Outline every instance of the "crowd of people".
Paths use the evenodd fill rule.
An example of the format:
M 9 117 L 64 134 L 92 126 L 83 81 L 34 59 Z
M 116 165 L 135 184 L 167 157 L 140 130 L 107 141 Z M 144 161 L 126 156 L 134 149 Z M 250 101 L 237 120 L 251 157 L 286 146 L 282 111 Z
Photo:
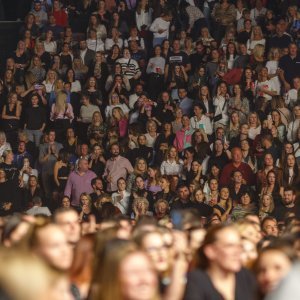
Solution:
M 180 0 L 34 0 L 22 24 L 16 49 L 6 60 L 5 68 L 0 71 L 0 109 L 1 113 L 0 150 L 0 227 L 1 239 L 0 298 L 10 300 L 159 300 L 222 300 L 298 299 L 299 285 L 300 231 L 300 5 L 299 0 Z

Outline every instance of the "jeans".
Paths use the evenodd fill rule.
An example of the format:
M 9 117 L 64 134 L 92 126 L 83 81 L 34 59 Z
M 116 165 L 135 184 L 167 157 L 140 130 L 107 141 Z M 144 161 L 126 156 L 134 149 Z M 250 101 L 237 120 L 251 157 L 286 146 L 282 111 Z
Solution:
M 43 135 L 43 132 L 39 130 L 34 130 L 26 129 L 26 130 L 28 137 L 29 140 L 35 143 L 36 146 L 39 147 L 42 135 Z

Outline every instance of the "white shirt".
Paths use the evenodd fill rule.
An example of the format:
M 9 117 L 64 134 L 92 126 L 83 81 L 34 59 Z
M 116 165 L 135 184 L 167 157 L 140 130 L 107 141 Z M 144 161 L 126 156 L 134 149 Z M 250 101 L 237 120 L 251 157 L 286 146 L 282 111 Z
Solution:
M 200 120 L 197 119 L 196 116 L 190 118 L 190 124 L 192 128 L 196 130 L 197 129 L 203 129 L 204 131 L 207 135 L 211 135 L 213 132 L 212 124 L 210 118 L 204 115 L 202 115 Z
M 86 39 L 87 47 L 87 48 L 91 50 L 96 52 L 99 51 L 104 51 L 104 44 L 102 40 L 100 39 L 88 39 L 87 41 Z
M 260 91 L 260 88 L 263 88 L 268 90 L 269 91 L 276 91 L 275 86 L 274 88 L 274 84 L 271 80 L 267 80 L 263 82 L 260 82 L 256 81 L 255 83 L 255 87 L 256 97 L 262 96 L 263 97 L 268 101 L 272 99 L 272 96 L 267 94 Z
M 177 163 L 176 161 L 171 162 L 168 160 L 166 160 L 162 162 L 160 169 L 162 175 L 177 175 L 181 176 L 183 168 L 182 160 Z
M 298 99 L 298 91 L 295 89 L 290 89 L 285 95 L 285 104 L 290 107 L 292 108 L 294 106 Z
M 120 38 L 119 37 L 117 42 L 116 44 L 114 40 L 110 38 L 106 38 L 105 41 L 105 50 L 107 51 L 111 49 L 115 44 L 119 46 L 120 50 L 123 46 L 123 40 Z
M 300 119 L 295 119 L 295 120 L 289 123 L 288 128 L 287 139 L 289 142 L 293 142 L 296 141 L 297 137 L 297 132 L 300 125 Z
M 248 133 L 248 137 L 253 140 L 254 140 L 257 135 L 260 134 L 261 130 L 261 126 L 259 125 L 258 127 L 254 128 L 255 127 L 250 127 Z
M 154 35 L 154 38 L 164 38 L 168 39 L 169 33 L 170 22 L 168 21 L 163 20 L 160 16 L 159 18 L 156 18 L 153 23 L 152 23 L 150 27 L 150 31 L 152 31 Z M 161 33 L 157 32 L 160 30 L 165 30 Z

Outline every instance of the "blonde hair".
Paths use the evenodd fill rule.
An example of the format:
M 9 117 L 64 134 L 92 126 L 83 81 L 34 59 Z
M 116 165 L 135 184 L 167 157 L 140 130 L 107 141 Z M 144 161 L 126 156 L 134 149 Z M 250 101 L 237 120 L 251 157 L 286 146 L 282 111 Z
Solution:
M 275 55 L 273 55 L 277 52 L 280 56 L 281 53 L 281 50 L 278 48 L 273 47 L 269 50 L 268 55 L 268 60 L 274 60 Z
M 67 107 L 67 94 L 64 92 L 58 92 L 56 99 L 55 106 L 55 111 L 58 113 L 65 111 L 65 110 Z
M 253 26 L 251 33 L 250 40 L 253 41 L 254 39 L 254 33 L 255 29 L 258 29 L 260 33 L 261 39 L 263 39 L 263 35 L 261 27 L 257 25 L 258 26 Z
M 50 292 L 54 285 L 58 283 L 59 280 L 66 278 L 62 273 L 47 266 L 42 260 L 28 252 L 24 252 L 19 250 L 11 250 L 13 249 L 6 250 L 2 249 L 0 255 L 1 262 L 0 275 L 0 284 L 9 297 L 10 299 L 19 300 L 34 300 L 45 299 L 45 295 Z M 30 278 L 30 284 L 28 284 L 27 278 Z
M 254 45 L 256 46 L 254 47 L 252 52 L 254 57 L 257 58 L 263 58 L 265 50 L 265 46 L 261 44 L 256 44 L 258 45 Z

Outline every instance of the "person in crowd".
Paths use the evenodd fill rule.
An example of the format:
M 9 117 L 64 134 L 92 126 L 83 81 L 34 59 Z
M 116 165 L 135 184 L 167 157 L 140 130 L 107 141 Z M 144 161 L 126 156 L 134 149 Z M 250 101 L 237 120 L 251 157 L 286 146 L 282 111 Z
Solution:
M 5 33 L 16 41 L 3 46 L 5 59 L 0 66 L 0 257 L 3 267 L 0 271 L 0 298 L 22 300 L 70 300 L 70 290 L 74 299 L 108 300 L 259 299 L 285 294 L 282 299 L 293 299 L 282 287 L 298 278 L 293 274 L 285 276 L 287 271 L 297 269 L 289 249 L 299 253 L 300 212 L 299 205 L 300 128 L 299 7 L 295 0 L 275 1 L 258 0 L 244 1 L 215 0 L 197 1 L 100 0 L 60 1 L 19 0 L 18 8 L 13 6 L 16 1 L 0 1 L 0 15 L 9 18 L 9 5 L 21 21 L 20 32 L 13 31 L 8 23 Z M 26 267 L 27 273 L 15 271 L 13 261 L 20 269 L 28 262 L 38 265 L 33 257 L 52 269 L 36 280 L 32 268 Z M 23 250 L 30 251 L 31 259 L 24 254 Z M 27 276 L 35 281 L 28 285 Z M 288 279 L 279 284 L 283 276 Z

